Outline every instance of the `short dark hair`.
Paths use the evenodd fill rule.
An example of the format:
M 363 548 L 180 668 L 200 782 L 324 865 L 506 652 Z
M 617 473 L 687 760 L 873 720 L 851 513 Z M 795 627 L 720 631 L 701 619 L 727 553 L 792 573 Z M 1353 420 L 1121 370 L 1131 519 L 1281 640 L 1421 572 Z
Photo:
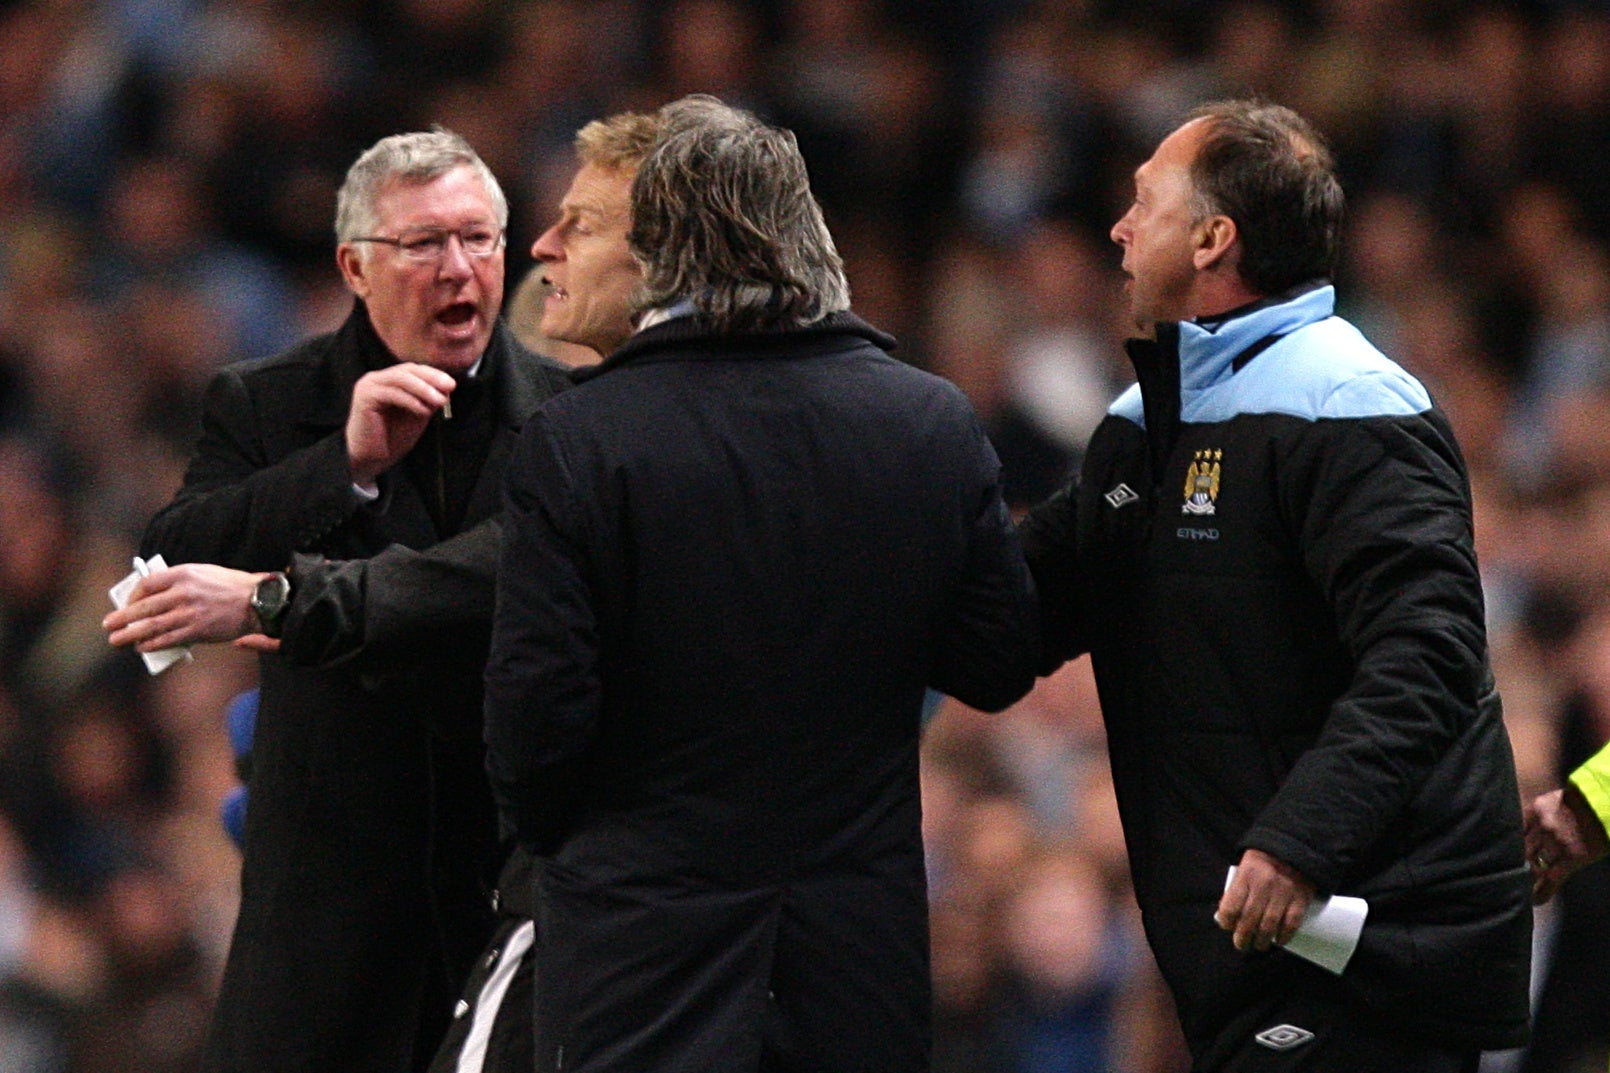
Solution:
M 1289 108 L 1259 99 L 1215 101 L 1192 110 L 1189 120 L 1204 120 L 1209 126 L 1190 169 L 1199 218 L 1222 213 L 1235 222 L 1243 248 L 1239 271 L 1246 284 L 1259 294 L 1275 295 L 1307 281 L 1332 277 L 1338 254 L 1344 202 L 1331 151 L 1314 127 Z

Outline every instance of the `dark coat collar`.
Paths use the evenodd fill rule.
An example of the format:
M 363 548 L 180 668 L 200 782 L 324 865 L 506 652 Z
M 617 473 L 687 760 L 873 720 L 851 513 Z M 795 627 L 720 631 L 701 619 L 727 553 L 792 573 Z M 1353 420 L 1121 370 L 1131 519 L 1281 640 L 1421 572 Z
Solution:
M 549 361 L 529 353 L 515 339 L 500 316 L 494 327 L 477 376 L 493 386 L 498 405 L 499 424 L 517 429 L 541 401 L 553 394 L 554 386 L 563 382 L 564 369 Z M 308 415 L 308 423 L 334 427 L 345 425 L 355 382 L 368 372 L 387 367 L 397 361 L 373 329 L 364 301 L 355 298 L 353 308 L 339 329 L 329 338 L 331 390 L 319 393 Z
M 703 319 L 696 316 L 678 317 L 634 334 L 600 364 L 580 368 L 570 373 L 573 380 L 579 383 L 623 367 L 658 361 L 717 359 L 736 357 L 799 356 L 802 346 L 808 350 L 840 347 L 846 337 L 863 339 L 888 352 L 895 348 L 896 340 L 848 311 L 829 315 L 805 327 L 722 335 L 715 333 Z

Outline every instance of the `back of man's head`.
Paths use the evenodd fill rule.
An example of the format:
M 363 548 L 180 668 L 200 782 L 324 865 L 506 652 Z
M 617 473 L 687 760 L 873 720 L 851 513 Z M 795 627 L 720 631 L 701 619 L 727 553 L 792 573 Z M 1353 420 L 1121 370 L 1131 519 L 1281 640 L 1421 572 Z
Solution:
M 379 198 L 393 182 L 426 183 L 459 167 L 469 167 L 481 180 L 490 196 L 500 229 L 507 226 L 508 212 L 507 200 L 497 180 L 469 143 L 458 135 L 439 126 L 431 130 L 386 136 L 365 151 L 351 166 L 337 195 L 335 230 L 338 243 L 374 233 L 377 226 Z
M 651 153 L 642 162 L 633 187 L 631 248 L 645 267 L 642 308 L 657 308 L 687 299 L 717 332 L 728 333 L 800 326 L 849 307 L 849 291 L 842 264 L 810 188 L 805 164 L 791 132 L 764 124 L 752 115 L 707 96 L 693 94 L 660 109 L 661 134 Z
M 1230 100 L 1201 105 L 1189 118 L 1205 120 L 1208 128 L 1191 168 L 1198 218 L 1221 213 L 1234 220 L 1243 248 L 1238 270 L 1245 283 L 1258 294 L 1273 295 L 1310 281 L 1332 277 L 1338 252 L 1344 201 L 1331 152 L 1320 135 L 1305 119 L 1286 107 L 1259 100 Z

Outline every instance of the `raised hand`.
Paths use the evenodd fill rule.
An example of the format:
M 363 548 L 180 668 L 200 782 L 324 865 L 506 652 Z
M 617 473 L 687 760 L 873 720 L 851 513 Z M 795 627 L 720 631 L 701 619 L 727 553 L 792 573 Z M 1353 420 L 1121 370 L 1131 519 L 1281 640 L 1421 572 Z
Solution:
M 445 406 L 457 382 L 446 372 L 419 363 L 402 363 L 365 374 L 355 385 L 345 432 L 347 453 L 353 481 L 360 486 L 371 486 L 377 477 L 401 460 L 420 439 L 432 415 Z

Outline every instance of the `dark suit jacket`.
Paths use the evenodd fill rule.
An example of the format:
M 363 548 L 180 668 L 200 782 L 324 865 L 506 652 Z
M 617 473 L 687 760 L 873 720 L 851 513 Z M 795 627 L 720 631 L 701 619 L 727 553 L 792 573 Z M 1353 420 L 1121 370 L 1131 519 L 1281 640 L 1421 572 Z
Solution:
M 294 589 L 280 653 L 261 660 L 261 705 L 254 743 L 240 909 L 215 1018 L 210 1066 L 228 1071 L 399 1071 L 427 1064 L 469 967 L 493 925 L 484 890 L 496 866 L 497 836 L 480 748 L 480 679 L 488 640 L 500 530 L 495 519 L 501 471 L 524 418 L 566 382 L 564 372 L 524 351 L 499 325 L 479 371 L 486 454 L 454 532 L 439 529 L 427 497 L 441 491 L 406 462 L 380 477 L 381 498 L 367 504 L 353 491 L 345 458 L 344 427 L 353 385 L 365 371 L 392 363 L 360 303 L 342 328 L 272 360 L 233 365 L 218 374 L 205 395 L 202 436 L 180 493 L 148 526 L 141 553 L 257 571 L 292 567 Z M 427 433 L 415 453 L 448 441 L 439 426 Z
M 499 803 L 541 856 L 536 875 L 537 1068 L 585 1071 L 755 1070 L 763 1052 L 791 1055 L 798 1068 L 903 1072 L 926 1068 L 929 996 L 925 889 L 917 762 L 923 693 L 929 684 L 980 708 L 1000 709 L 1030 689 L 1036 658 L 1031 584 L 999 491 L 996 459 L 966 401 L 952 385 L 895 361 L 880 350 L 893 342 L 847 314 L 803 331 L 713 339 L 687 319 L 645 330 L 531 420 L 507 473 L 506 535 L 487 683 L 488 764 Z

